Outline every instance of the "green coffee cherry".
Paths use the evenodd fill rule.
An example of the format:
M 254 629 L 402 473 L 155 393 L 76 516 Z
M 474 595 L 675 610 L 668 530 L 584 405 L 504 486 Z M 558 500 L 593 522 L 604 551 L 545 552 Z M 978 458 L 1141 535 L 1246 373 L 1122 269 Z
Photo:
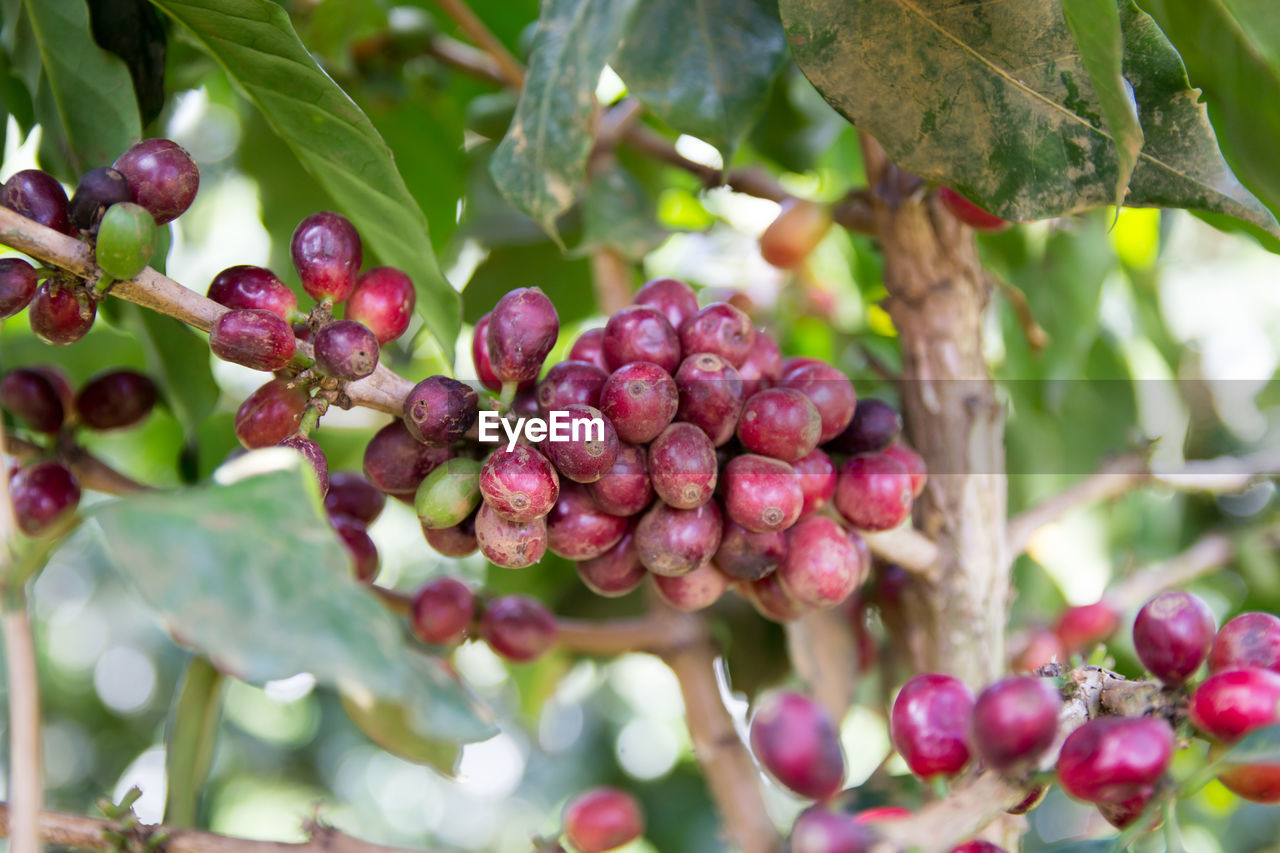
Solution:
M 415 498 L 415 507 L 422 525 L 427 529 L 441 529 L 454 526 L 465 520 L 478 505 L 481 499 L 479 486 L 480 462 L 467 458 L 452 458 L 432 471 L 419 486 Z
M 96 248 L 96 257 L 98 265 L 105 274 L 117 280 L 131 279 L 143 271 L 149 264 L 157 247 L 157 228 L 154 218 L 145 208 L 131 202 L 123 202 L 112 205 L 105 213 L 99 226 Z

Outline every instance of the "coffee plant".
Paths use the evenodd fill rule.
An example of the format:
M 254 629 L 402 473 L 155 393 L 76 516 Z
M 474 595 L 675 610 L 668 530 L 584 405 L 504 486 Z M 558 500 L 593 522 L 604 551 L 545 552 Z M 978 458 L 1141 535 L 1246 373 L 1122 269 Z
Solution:
M 1280 236 L 1280 37 L 1263 4 L 1104 0 L 969 4 L 928 0 L 296 0 L 7 0 L 1 4 L 0 402 L 5 774 L 0 830 L 14 853 L 54 846 L 110 851 L 442 851 L 842 853 L 1274 849 L 1280 817 L 1280 529 L 1276 517 Z

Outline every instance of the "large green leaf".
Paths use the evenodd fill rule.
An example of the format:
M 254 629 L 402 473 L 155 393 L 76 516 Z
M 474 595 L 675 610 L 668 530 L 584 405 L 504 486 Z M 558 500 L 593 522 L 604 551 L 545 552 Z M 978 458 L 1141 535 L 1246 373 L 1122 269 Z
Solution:
M 1247 186 L 1275 211 L 1280 211 L 1280 171 L 1276 167 L 1275 146 L 1280 137 L 1280 18 L 1273 3 L 1250 0 L 1204 0 L 1195 3 L 1141 0 L 1142 7 L 1151 13 L 1182 56 L 1193 84 L 1202 89 L 1227 158 Z
M 47 159 L 57 161 L 57 168 L 70 172 L 62 176 L 69 179 L 91 168 L 110 163 L 142 134 L 133 84 L 124 62 L 98 47 L 91 34 L 87 4 L 82 0 L 23 0 L 17 19 L 10 22 L 10 31 L 14 36 L 14 67 L 34 96 L 35 117 L 45 130 L 42 147 Z
M 538 22 L 523 91 L 511 124 L 489 165 L 498 188 L 513 205 L 533 218 L 547 233 L 558 239 L 556 219 L 572 205 L 584 186 L 587 162 L 594 140 L 594 126 L 598 105 L 595 90 L 606 61 L 618 44 L 636 0 L 544 0 Z
M 1112 199 L 1119 178 L 1117 149 L 1103 122 L 1101 107 L 1057 0 L 1027 0 L 1014 4 L 956 3 L 949 0 L 780 0 L 781 12 L 795 59 L 818 90 L 846 117 L 878 138 L 896 163 L 929 179 L 951 185 L 995 213 L 1012 220 L 1033 220 L 1101 206 Z M 1119 10 L 1125 45 L 1125 76 L 1133 91 L 1146 141 L 1131 180 L 1127 204 L 1193 208 L 1226 213 L 1280 233 L 1275 218 L 1235 178 L 1220 154 L 1206 111 L 1189 84 L 1179 56 L 1153 21 L 1129 0 L 1120 0 Z
M 629 260 L 638 261 L 664 241 L 668 233 L 657 223 L 655 202 L 641 182 L 624 167 L 616 163 L 612 163 L 592 177 L 582 204 L 583 233 L 582 240 L 574 250 L 576 254 L 587 254 L 601 248 L 613 249 Z
M 649 0 L 637 9 L 613 63 L 629 90 L 652 113 L 677 130 L 704 139 L 728 154 L 759 114 L 786 53 L 785 37 L 778 17 L 777 0 Z
M 299 40 L 284 9 L 269 0 L 151 0 L 185 27 L 243 90 L 308 171 L 359 229 L 363 240 L 381 262 L 401 268 L 409 274 L 418 289 L 418 311 L 444 351 L 451 353 L 460 325 L 459 296 L 442 276 L 431 248 L 427 221 L 398 172 L 390 149 L 355 103 L 321 70 Z
M 244 479 L 171 493 L 141 495 L 100 505 L 91 512 L 101 531 L 109 559 L 177 640 L 207 656 L 220 670 L 256 684 L 304 672 L 369 704 L 378 700 L 402 704 L 418 730 L 444 740 L 475 741 L 495 734 L 487 713 L 438 661 L 411 649 L 404 627 L 352 573 L 348 556 L 325 519 L 313 475 L 303 471 L 298 457 L 274 449 L 250 454 L 234 463 Z M 253 472 L 283 458 L 289 463 L 282 468 Z

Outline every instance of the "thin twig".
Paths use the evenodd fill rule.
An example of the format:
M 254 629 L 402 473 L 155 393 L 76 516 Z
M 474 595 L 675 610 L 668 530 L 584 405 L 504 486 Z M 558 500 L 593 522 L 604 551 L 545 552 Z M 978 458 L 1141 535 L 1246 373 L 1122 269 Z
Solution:
M 9 791 L 13 809 L 13 821 L 10 850 L 14 853 L 39 853 L 40 837 L 37 824 L 43 796 L 40 762 L 40 725 L 38 681 L 32 632 L 25 606 L 25 596 L 16 590 L 8 590 L 6 606 L 2 618 L 9 712 Z
M 631 302 L 631 278 L 627 263 L 620 253 L 610 248 L 602 248 L 591 253 L 590 258 L 594 291 L 597 306 L 604 315 L 611 315 L 625 308 Z
M 427 53 L 443 63 L 474 76 L 502 85 L 507 83 L 501 67 L 491 55 L 468 44 L 446 36 L 436 35 L 427 42 Z
M 463 0 L 435 0 L 436 4 L 446 13 L 475 44 L 490 55 L 501 70 L 503 78 L 508 85 L 518 89 L 523 86 L 524 70 L 522 65 Z
M 933 575 L 939 559 L 938 545 L 923 534 L 908 526 L 905 526 L 882 532 L 859 532 L 873 554 L 889 562 L 897 564 L 912 573 L 929 577 Z
M 1237 538 L 1222 532 L 1212 532 L 1204 535 L 1183 551 L 1171 558 L 1145 567 L 1127 576 L 1108 591 L 1107 599 L 1123 609 L 1135 609 L 1162 591 L 1184 585 L 1232 561 L 1241 550 Z M 1280 541 L 1280 526 L 1272 526 L 1261 530 L 1237 535 L 1258 537 L 1272 548 Z
M 116 470 L 81 447 L 60 447 L 57 452 L 60 459 L 67 465 L 81 486 L 104 494 L 123 495 L 152 490 L 151 486 L 139 482 Z M 44 449 L 36 444 L 17 437 L 6 436 L 4 443 L 5 452 L 22 460 L 37 459 L 45 455 Z
M 1022 290 L 1006 281 L 1001 277 L 988 272 L 989 283 L 1004 296 L 1014 311 L 1028 344 L 1036 354 L 1042 352 L 1048 344 L 1050 339 L 1048 333 L 1037 321 L 1026 295 Z

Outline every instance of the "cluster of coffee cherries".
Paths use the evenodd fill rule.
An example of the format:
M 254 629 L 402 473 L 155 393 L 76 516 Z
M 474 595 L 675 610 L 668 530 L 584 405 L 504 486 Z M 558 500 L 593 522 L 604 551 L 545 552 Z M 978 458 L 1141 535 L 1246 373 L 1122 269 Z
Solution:
M 140 423 L 151 411 L 157 399 L 156 387 L 148 377 L 130 370 L 112 370 L 99 374 L 76 392 L 64 372 L 54 365 L 39 365 L 9 370 L 0 381 L 0 408 L 13 417 L 16 426 L 52 457 L 74 446 L 74 431 L 80 427 L 103 432 L 124 429 Z M 70 468 L 53 457 L 24 464 L 10 473 L 9 490 L 16 522 L 23 533 L 34 538 L 56 532 L 77 507 L 81 497 L 81 488 Z

